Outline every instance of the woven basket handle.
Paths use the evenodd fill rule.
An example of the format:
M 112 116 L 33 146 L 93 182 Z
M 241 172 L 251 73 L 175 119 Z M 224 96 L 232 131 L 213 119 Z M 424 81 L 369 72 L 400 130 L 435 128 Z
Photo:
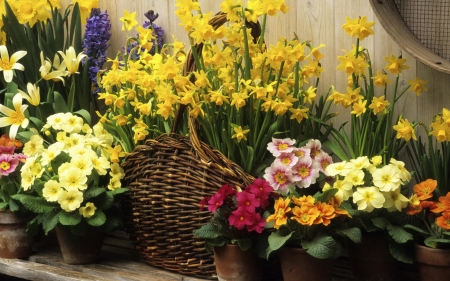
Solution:
M 238 166 L 225 157 L 219 159 L 216 153 L 209 149 L 205 149 L 205 147 L 201 145 L 198 137 L 196 120 L 193 117 L 189 117 L 188 124 L 191 143 L 198 155 L 203 161 L 208 162 L 212 161 L 223 164 L 230 166 Z M 183 76 L 187 76 L 191 72 L 196 70 L 195 60 L 193 54 L 193 49 L 196 51 L 199 58 L 202 54 L 203 45 L 201 42 L 200 44 L 194 45 L 188 53 L 183 70 Z M 219 12 L 210 19 L 209 23 L 215 30 L 227 22 L 226 13 L 222 12 Z M 186 109 L 187 105 L 180 104 L 177 110 L 171 130 L 171 134 L 175 133 L 176 130 L 183 117 L 184 112 Z M 251 29 L 251 34 L 255 43 L 260 39 L 261 31 L 261 27 L 259 23 L 250 22 L 246 21 L 246 26 Z M 190 79 L 194 79 L 193 75 Z

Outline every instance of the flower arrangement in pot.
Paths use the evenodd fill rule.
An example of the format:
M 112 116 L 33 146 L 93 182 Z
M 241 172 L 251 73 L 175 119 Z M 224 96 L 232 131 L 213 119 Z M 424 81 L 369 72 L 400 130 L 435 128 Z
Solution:
M 279 194 L 279 198 L 275 201 L 273 210 L 267 218 L 268 226 L 273 230 L 268 239 L 268 246 L 265 254 L 267 259 L 273 251 L 278 251 L 280 256 L 284 280 L 298 280 L 299 276 L 303 276 L 301 280 L 331 280 L 333 260 L 340 256 L 343 242 L 348 238 L 356 243 L 360 243 L 361 235 L 359 228 L 347 226 L 348 212 L 341 208 L 343 201 L 342 197 L 337 196 L 338 190 L 329 187 L 326 181 L 329 176 L 326 167 L 332 163 L 331 157 L 321 149 L 321 143 L 317 140 L 311 140 L 301 147 L 294 146 L 296 140 L 288 139 L 274 139 L 268 145 L 268 149 L 273 155 L 275 159 L 272 165 L 266 169 L 264 177 Z M 311 192 L 307 189 L 312 188 L 312 184 L 318 184 L 325 189 Z
M 27 158 L 21 169 L 21 185 L 25 191 L 31 191 L 31 194 L 17 194 L 12 197 L 19 201 L 26 208 L 37 215 L 28 225 L 29 232 L 36 232 L 41 225 L 46 234 L 56 228 L 58 239 L 62 244 L 62 236 L 66 234 L 81 241 L 94 241 L 94 233 L 104 233 L 109 232 L 121 226 L 122 222 L 122 213 L 116 203 L 121 194 L 128 190 L 120 185 L 124 174 L 119 164 L 120 158 L 124 156 L 113 144 L 113 137 L 104 130 L 100 122 L 91 128 L 81 117 L 68 113 L 59 113 L 50 116 L 43 128 L 42 135 L 36 134 L 24 146 L 24 152 Z M 83 263 L 95 260 L 100 252 L 102 235 L 93 243 L 100 247 L 96 252 L 91 246 L 82 249 L 87 260 L 83 261 L 72 260 L 70 256 L 64 256 L 66 263 Z
M 263 214 L 273 200 L 273 189 L 265 179 L 256 178 L 253 183 L 242 190 L 238 190 L 234 187 L 227 184 L 223 185 L 214 195 L 205 197 L 200 203 L 202 209 L 206 206 L 214 215 L 210 221 L 192 233 L 205 241 L 205 247 L 208 252 L 214 252 L 214 258 L 218 277 L 227 280 L 261 280 L 262 264 L 257 255 L 261 247 L 260 243 L 264 238 L 267 233 L 263 233 L 265 228 L 266 222 Z

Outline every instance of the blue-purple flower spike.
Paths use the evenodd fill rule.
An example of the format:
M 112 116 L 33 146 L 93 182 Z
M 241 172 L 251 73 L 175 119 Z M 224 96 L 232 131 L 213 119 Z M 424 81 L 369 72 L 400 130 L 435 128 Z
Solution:
M 107 60 L 107 50 L 110 44 L 108 42 L 111 37 L 111 25 L 107 11 L 103 12 L 102 12 L 97 8 L 91 10 L 91 14 L 86 23 L 84 39 L 82 44 L 84 53 L 87 54 L 90 65 L 89 68 L 89 76 L 93 85 L 93 95 L 99 92 L 97 77 L 97 74 Z

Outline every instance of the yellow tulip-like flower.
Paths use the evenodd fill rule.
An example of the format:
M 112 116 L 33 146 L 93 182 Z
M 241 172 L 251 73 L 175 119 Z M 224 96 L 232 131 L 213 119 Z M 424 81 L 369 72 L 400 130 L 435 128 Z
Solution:
M 11 109 L 1 104 L 0 105 L 0 112 L 7 116 L 3 117 L 0 117 L 0 127 L 5 127 L 10 126 L 9 135 L 10 139 L 15 140 L 15 137 L 18 131 L 19 127 L 26 128 L 30 121 L 26 118 L 24 113 L 28 106 L 29 105 L 22 105 L 22 98 L 21 94 L 16 94 L 13 98 L 13 104 L 14 110 Z
M 18 92 L 22 95 L 23 99 L 27 100 L 28 102 L 34 106 L 38 106 L 40 103 L 40 92 L 39 87 L 30 83 L 29 84 L 28 82 L 27 87 L 28 94 L 23 91 L 19 89 L 18 88 Z
M 124 16 L 118 19 L 123 23 L 122 28 L 122 30 L 130 30 L 134 27 L 138 25 L 138 23 L 136 19 L 136 12 L 131 13 L 127 10 L 124 10 Z
M 23 71 L 24 70 L 24 66 L 22 64 L 18 63 L 18 60 L 25 56 L 28 53 L 25 51 L 18 51 L 16 52 L 10 57 L 7 49 L 5 45 L 1 45 L 0 48 L 0 55 L 1 59 L 0 64 L 0 71 L 3 71 L 4 78 L 7 83 L 11 82 L 13 78 L 13 71 L 14 69 Z
M 64 61 L 61 64 L 60 60 L 59 55 L 55 54 L 53 64 L 48 58 L 44 60 L 44 56 L 42 51 L 40 55 L 41 62 L 41 66 L 39 69 L 41 77 L 45 80 L 60 81 L 65 85 L 65 81 L 63 77 L 67 75 L 68 73 L 66 69 L 66 65 Z
M 89 218 L 93 216 L 94 215 L 97 208 L 96 207 L 93 203 L 89 202 L 83 207 L 80 207 L 79 210 L 80 215 L 81 215 L 85 218 Z
M 396 125 L 393 126 L 394 130 L 398 131 L 397 132 L 396 136 L 398 139 L 402 138 L 408 141 L 412 138 L 413 140 L 417 140 L 417 137 L 416 137 L 414 128 L 411 125 L 407 119 L 403 119 L 401 118 Z
M 427 83 L 427 81 L 417 78 L 413 80 L 408 80 L 408 82 L 411 86 L 411 87 L 410 91 L 414 91 L 418 97 L 422 91 L 427 91 L 427 89 L 425 86 Z
M 247 140 L 246 136 L 244 135 L 246 134 L 251 130 L 249 129 L 243 130 L 241 126 L 237 127 L 235 127 L 234 130 L 235 134 L 231 137 L 234 138 L 236 138 L 238 142 L 239 143 L 242 139 Z
M 77 73 L 79 66 L 80 62 L 88 55 L 82 53 L 81 51 L 78 55 L 75 53 L 75 49 L 71 46 L 66 51 L 66 53 L 59 51 L 58 52 L 63 58 L 67 68 L 67 71 L 71 74 Z

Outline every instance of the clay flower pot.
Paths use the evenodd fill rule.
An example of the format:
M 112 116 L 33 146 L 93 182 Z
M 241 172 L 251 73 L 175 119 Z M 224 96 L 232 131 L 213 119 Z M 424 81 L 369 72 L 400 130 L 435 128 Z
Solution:
M 279 254 L 284 281 L 308 281 L 312 280 L 317 281 L 332 281 L 332 272 L 335 259 L 319 259 L 309 255 L 303 248 L 282 247 L 279 251 L 278 256 Z
M 253 251 L 242 251 L 238 245 L 228 244 L 221 247 L 214 247 L 214 259 L 217 275 L 219 281 L 261 281 L 262 261 Z
M 0 210 L 0 257 L 9 259 L 22 258 L 28 258 L 32 254 L 33 242 L 33 237 L 29 235 L 26 231 L 28 219 L 30 218 L 17 215 L 8 210 Z
M 447 280 L 450 276 L 450 249 L 436 249 L 416 244 L 415 243 L 415 257 L 418 267 L 420 276 L 420 280 L 427 281 L 440 281 Z

